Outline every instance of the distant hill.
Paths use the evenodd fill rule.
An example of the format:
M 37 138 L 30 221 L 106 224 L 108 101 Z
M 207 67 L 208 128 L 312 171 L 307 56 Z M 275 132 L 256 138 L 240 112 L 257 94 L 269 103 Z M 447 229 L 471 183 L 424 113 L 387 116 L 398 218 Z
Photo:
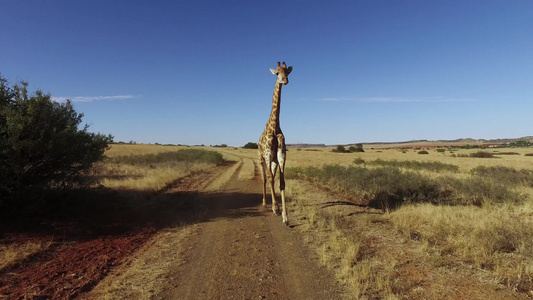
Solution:
M 463 138 L 452 140 L 416 140 L 400 142 L 379 142 L 363 143 L 363 145 L 380 147 L 391 147 L 414 146 L 425 146 L 429 147 L 446 146 L 477 145 L 506 144 L 521 141 L 533 143 L 533 136 L 525 136 L 527 137 L 513 138 L 487 139 L 481 139 Z M 354 145 L 356 143 L 344 145 L 346 146 L 350 145 Z
M 299 143 L 301 144 L 287 144 L 286 146 L 290 148 L 317 148 L 326 147 L 326 145 L 324 144 L 305 144 Z
M 495 144 L 504 144 L 522 141 L 533 143 L 533 136 L 524 136 L 526 137 L 514 138 L 486 139 L 461 138 L 452 140 L 414 140 L 398 142 L 368 142 L 358 143 L 340 144 L 343 146 L 347 147 L 352 145 L 361 144 L 368 147 L 384 148 L 409 146 L 434 147 L 453 146 L 472 145 Z M 311 148 L 334 147 L 339 145 L 314 144 L 306 143 L 300 143 L 298 144 L 287 144 L 286 146 L 290 148 Z

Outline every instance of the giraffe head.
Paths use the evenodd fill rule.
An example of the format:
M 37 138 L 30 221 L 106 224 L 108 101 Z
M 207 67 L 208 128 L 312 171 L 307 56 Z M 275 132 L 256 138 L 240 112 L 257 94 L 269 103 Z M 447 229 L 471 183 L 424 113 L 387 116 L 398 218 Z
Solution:
M 270 68 L 270 71 L 275 75 L 277 75 L 277 83 L 286 85 L 289 81 L 288 80 L 288 76 L 291 72 L 293 67 L 291 66 L 287 67 L 285 61 L 281 66 L 279 61 L 277 64 L 277 69 Z

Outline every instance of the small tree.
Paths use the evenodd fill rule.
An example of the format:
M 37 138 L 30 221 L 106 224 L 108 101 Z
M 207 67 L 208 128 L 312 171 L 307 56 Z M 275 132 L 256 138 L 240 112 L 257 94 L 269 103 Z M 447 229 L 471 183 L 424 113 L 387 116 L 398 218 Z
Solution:
M 356 152 L 354 153 L 360 152 L 364 152 L 363 147 L 363 145 L 361 144 L 357 144 L 354 146 L 350 146 L 348 149 L 348 151 L 353 153 Z
M 242 147 L 245 149 L 258 149 L 258 144 L 256 143 L 250 142 L 248 143 Z
M 349 151 L 345 149 L 345 147 L 341 145 L 339 145 L 334 149 L 333 148 L 332 152 L 339 153 L 348 153 Z
M 45 94 L 39 90 L 32 95 L 28 95 L 27 87 L 28 83 L 22 82 L 9 88 L 6 80 L 0 76 L 0 206 L 7 204 L 13 204 L 24 199 L 33 200 L 39 191 L 51 188 L 61 188 L 69 186 L 78 179 L 80 174 L 90 168 L 94 162 L 100 159 L 112 140 L 112 136 L 90 133 L 87 125 L 79 128 L 83 115 L 76 112 L 69 100 L 62 104 L 52 101 L 50 94 Z

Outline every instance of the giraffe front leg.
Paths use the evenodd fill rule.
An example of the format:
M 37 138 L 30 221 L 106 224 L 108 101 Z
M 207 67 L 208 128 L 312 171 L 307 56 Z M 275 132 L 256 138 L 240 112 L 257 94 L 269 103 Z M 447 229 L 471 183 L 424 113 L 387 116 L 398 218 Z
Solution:
M 266 164 L 265 169 L 269 184 L 270 184 L 270 194 L 272 197 L 272 211 L 276 216 L 279 212 L 278 202 L 276 200 L 276 192 L 274 189 L 274 178 L 276 175 L 277 164 L 271 160 L 267 157 L 265 163 Z
M 288 225 L 288 217 L 286 205 L 285 194 L 285 181 L 284 177 L 285 157 L 285 153 L 281 150 L 279 156 L 280 170 L 280 190 L 282 202 L 282 222 L 286 225 Z
M 262 206 L 265 207 L 266 207 L 266 190 L 267 178 L 265 170 L 265 161 L 262 155 L 260 153 L 259 158 L 259 160 L 261 171 L 263 183 L 263 189 Z
M 270 165 L 269 172 L 266 174 L 269 174 L 269 180 L 271 189 L 272 205 L 272 210 L 275 215 L 279 215 L 279 207 L 276 199 L 275 192 L 274 184 L 277 167 L 277 165 L 275 162 L 271 162 Z

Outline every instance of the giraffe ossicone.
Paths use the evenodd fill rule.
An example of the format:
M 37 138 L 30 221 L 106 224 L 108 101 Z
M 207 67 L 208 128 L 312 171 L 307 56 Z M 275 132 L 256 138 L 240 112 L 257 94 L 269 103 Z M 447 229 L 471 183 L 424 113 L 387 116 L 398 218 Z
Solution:
M 276 69 L 270 68 L 270 71 L 277 76 L 274 89 L 272 109 L 264 131 L 259 139 L 258 148 L 259 161 L 263 180 L 263 206 L 266 206 L 266 185 L 268 180 L 270 186 L 272 201 L 272 209 L 274 214 L 279 214 L 279 208 L 275 195 L 274 182 L 278 168 L 280 172 L 280 191 L 282 203 L 282 222 L 288 226 L 288 218 L 285 197 L 285 182 L 284 175 L 285 171 L 286 151 L 285 139 L 280 127 L 280 111 L 281 93 L 282 85 L 288 85 L 288 76 L 292 71 L 292 66 L 287 67 L 286 63 L 281 64 L 278 61 Z

